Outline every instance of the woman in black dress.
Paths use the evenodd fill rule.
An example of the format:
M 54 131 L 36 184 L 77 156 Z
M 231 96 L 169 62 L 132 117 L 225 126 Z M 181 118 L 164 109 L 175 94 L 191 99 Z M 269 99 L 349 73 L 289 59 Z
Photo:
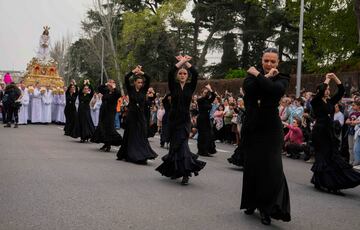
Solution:
M 71 137 L 76 138 L 80 137 L 81 138 L 80 142 L 83 143 L 91 138 L 95 130 L 95 128 L 91 117 L 90 108 L 90 102 L 94 94 L 92 86 L 90 84 L 89 80 L 85 80 L 83 86 L 80 90 L 81 93 L 78 95 L 79 101 L 79 105 L 78 110 L 75 121 L 74 129 L 72 133 Z
M 258 70 L 254 67 L 248 69 L 249 76 L 245 80 L 243 86 L 245 93 L 244 99 L 246 115 L 244 119 L 242 136 L 243 140 L 244 158 L 244 167 L 243 184 L 241 204 L 241 209 L 246 209 L 245 213 L 249 215 L 254 213 L 255 209 L 260 210 L 261 222 L 266 225 L 271 224 L 271 218 L 278 219 L 285 221 L 290 221 L 290 201 L 288 188 L 282 165 L 282 160 L 281 155 L 283 143 L 283 127 L 278 112 L 278 105 L 288 86 L 290 77 L 279 72 L 277 68 L 279 61 L 277 50 L 272 48 L 265 50 L 262 59 L 262 69 Z
M 78 89 L 75 84 L 75 82 L 72 82 L 68 87 L 65 95 L 66 97 L 66 104 L 64 109 L 65 119 L 64 135 L 69 136 L 71 136 L 75 126 L 76 113 L 77 113 L 76 107 L 75 103 L 78 95 Z
M 333 193 L 339 195 L 344 195 L 340 190 L 343 189 L 352 188 L 360 184 L 360 173 L 353 170 L 351 165 L 344 161 L 341 156 L 339 150 L 339 140 L 336 136 L 335 133 L 333 117 L 334 113 L 334 106 L 340 101 L 343 96 L 345 91 L 343 86 L 335 74 L 331 73 L 326 75 L 326 80 L 321 84 L 318 87 L 316 96 L 312 99 L 311 104 L 314 117 L 316 121 L 312 133 L 312 140 L 315 153 L 315 162 L 311 169 L 314 173 L 311 181 L 317 189 Z M 329 81 L 334 80 L 337 85 L 338 89 L 337 93 L 329 99 L 330 92 L 329 87 Z
M 119 146 L 122 142 L 122 138 L 120 134 L 116 131 L 114 123 L 115 119 L 116 107 L 118 99 L 121 96 L 119 91 L 116 89 L 116 85 L 115 80 L 109 79 L 106 85 L 99 86 L 98 90 L 102 97 L 102 104 L 100 108 L 99 120 L 99 124 L 95 130 L 93 137 L 91 138 L 91 142 L 98 143 L 105 143 L 100 149 L 101 151 L 110 152 L 112 146 Z
M 164 147 L 165 143 L 167 146 L 170 141 L 169 132 L 169 115 L 171 104 L 171 96 L 172 95 L 168 94 L 162 99 L 162 102 L 165 112 L 162 119 L 162 126 L 160 136 L 160 146 L 163 147 Z
M 182 177 L 182 184 L 184 185 L 188 184 L 189 178 L 193 173 L 196 177 L 199 171 L 204 167 L 206 163 L 197 159 L 198 155 L 192 153 L 189 148 L 188 141 L 190 130 L 190 113 L 189 109 L 192 95 L 196 88 L 198 75 L 197 71 L 189 62 L 192 58 L 189 56 L 178 56 L 177 58 L 178 62 L 169 73 L 168 78 L 168 84 L 171 94 L 171 105 L 169 117 L 169 123 L 170 145 L 169 153 L 162 158 L 163 162 L 156 170 L 165 176 L 174 179 Z M 191 75 L 191 81 L 187 83 L 189 72 Z M 174 79 L 176 75 L 178 82 Z M 185 64 L 186 68 L 183 67 Z
M 210 119 L 210 111 L 212 107 L 212 104 L 216 96 L 212 90 L 210 85 L 208 83 L 203 91 L 201 97 L 197 101 L 199 114 L 197 118 L 198 140 L 197 138 L 198 155 L 202 156 L 206 156 L 208 157 L 216 153 L 216 146 L 214 141 L 214 137 Z
M 121 147 L 118 152 L 117 156 L 118 160 L 124 159 L 127 161 L 140 164 L 146 164 L 148 159 L 154 159 L 158 156 L 152 149 L 147 138 L 147 134 L 148 128 L 144 111 L 146 104 L 146 95 L 150 84 L 150 80 L 149 76 L 145 74 L 141 70 L 141 66 L 137 66 L 132 72 L 128 73 L 125 77 L 125 84 L 129 98 L 128 110 L 127 119 L 127 125 L 125 129 L 123 143 Z M 130 83 L 130 78 L 132 76 L 134 77 L 133 86 Z

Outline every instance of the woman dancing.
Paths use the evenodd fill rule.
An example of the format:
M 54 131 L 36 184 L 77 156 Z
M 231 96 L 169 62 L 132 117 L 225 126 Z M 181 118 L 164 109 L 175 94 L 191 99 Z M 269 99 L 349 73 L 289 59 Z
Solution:
M 66 100 L 66 104 L 64 109 L 65 119 L 64 135 L 71 136 L 74 129 L 75 124 L 76 114 L 77 112 L 75 103 L 78 95 L 78 89 L 76 86 L 75 81 L 72 81 L 67 89 L 65 94 Z
M 150 77 L 141 71 L 141 66 L 137 66 L 137 67 L 125 76 L 125 84 L 129 98 L 128 111 L 127 125 L 125 129 L 123 143 L 121 147 L 118 152 L 117 156 L 118 160 L 124 159 L 127 161 L 139 164 L 146 164 L 148 159 L 154 159 L 158 156 L 152 149 L 147 138 L 147 134 L 148 128 L 147 124 L 144 110 L 146 105 L 146 96 L 150 83 Z M 133 86 L 130 85 L 130 77 L 133 76 Z
M 318 86 L 317 93 L 311 102 L 314 116 L 316 121 L 312 133 L 312 138 L 315 154 L 315 162 L 311 169 L 314 173 L 311 181 L 317 190 L 325 191 L 339 195 L 345 195 L 339 190 L 343 189 L 352 188 L 360 184 L 360 173 L 353 170 L 351 165 L 344 161 L 341 157 L 339 151 L 339 141 L 335 134 L 334 126 L 334 122 L 332 118 L 335 110 L 334 107 L 341 99 L 345 92 L 344 87 L 336 75 L 332 73 L 328 73 L 324 82 Z M 338 90 L 336 94 L 330 98 L 329 82 L 333 79 L 337 85 Z
M 165 176 L 174 179 L 182 177 L 182 185 L 187 185 L 189 181 L 189 177 L 193 174 L 197 176 L 199 171 L 205 167 L 205 162 L 197 160 L 198 156 L 190 151 L 188 141 L 190 130 L 190 113 L 189 109 L 192 95 L 196 88 L 198 75 L 196 69 L 189 62 L 192 58 L 189 56 L 178 56 L 177 59 L 179 61 L 169 73 L 168 78 L 168 84 L 171 94 L 171 105 L 169 117 L 169 123 L 170 145 L 169 153 L 162 158 L 163 162 L 156 170 Z M 191 81 L 187 83 L 189 76 L 189 72 L 191 75 Z M 175 74 L 178 81 L 175 80 Z
M 90 106 L 90 102 L 93 96 L 94 92 L 89 80 L 84 80 L 83 86 L 80 90 L 82 94 L 79 94 L 79 104 L 78 111 L 76 116 L 74 129 L 72 135 L 70 135 L 74 138 L 78 138 L 79 137 L 81 138 L 80 142 L 83 143 L 89 140 L 92 136 L 95 130 L 95 128 L 91 117 Z
M 165 112 L 162 118 L 162 124 L 160 136 L 160 146 L 163 148 L 166 143 L 167 148 L 170 141 L 169 132 L 169 115 L 171 104 L 171 96 L 172 95 L 168 94 L 163 97 L 162 102 Z
M 112 146 L 119 146 L 122 142 L 122 138 L 120 134 L 116 131 L 114 123 L 115 121 L 115 117 L 117 101 L 120 96 L 120 92 L 116 89 L 116 85 L 115 80 L 109 79 L 105 86 L 104 84 L 98 88 L 99 95 L 102 99 L 102 103 L 100 109 L 99 119 L 99 123 L 96 129 L 92 138 L 91 137 L 91 142 L 98 143 L 105 143 L 100 149 L 100 151 L 110 152 Z
M 209 114 L 212 107 L 212 103 L 216 96 L 212 89 L 208 83 L 203 91 L 201 97 L 197 100 L 199 113 L 197 120 L 198 136 L 197 143 L 198 151 L 198 155 L 203 156 L 207 156 L 207 157 L 211 156 L 216 153 L 216 146 L 214 141 L 214 137 Z
M 277 108 L 280 100 L 288 86 L 290 77 L 278 71 L 279 58 L 277 50 L 273 48 L 269 48 L 264 51 L 262 58 L 262 69 L 258 70 L 254 67 L 248 69 L 249 76 L 245 80 L 243 86 L 245 92 L 244 101 L 246 114 L 244 120 L 242 136 L 242 142 L 245 156 L 244 167 L 243 184 L 241 204 L 241 209 L 246 209 L 245 213 L 249 215 L 253 214 L 256 208 L 260 211 L 261 221 L 265 226 L 271 224 L 271 218 L 278 219 L 285 221 L 290 221 L 290 201 L 288 188 L 282 165 L 282 160 L 281 155 L 283 143 L 283 127 L 279 117 Z

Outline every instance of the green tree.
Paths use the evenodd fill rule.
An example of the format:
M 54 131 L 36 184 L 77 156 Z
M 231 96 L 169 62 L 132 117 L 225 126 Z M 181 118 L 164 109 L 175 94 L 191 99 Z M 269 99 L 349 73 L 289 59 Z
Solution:
M 232 33 L 228 33 L 223 36 L 223 45 L 222 43 L 223 50 L 223 54 L 221 59 L 221 63 L 215 68 L 216 70 L 213 76 L 215 78 L 223 78 L 225 75 L 229 70 L 238 68 L 239 64 L 239 61 L 237 56 L 236 47 L 236 41 L 237 39 L 235 34 Z

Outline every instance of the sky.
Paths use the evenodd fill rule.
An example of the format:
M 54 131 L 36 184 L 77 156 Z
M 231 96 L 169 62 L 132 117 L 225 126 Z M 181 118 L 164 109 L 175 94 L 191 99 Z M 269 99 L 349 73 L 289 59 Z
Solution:
M 0 0 L 0 70 L 13 70 L 24 71 L 29 61 L 36 56 L 40 36 L 43 31 L 43 26 L 47 25 L 50 26 L 50 36 L 52 44 L 64 37 L 71 37 L 73 42 L 81 36 L 81 22 L 86 16 L 87 10 L 93 6 L 93 0 Z M 219 58 L 219 54 L 215 53 L 209 52 L 208 57 L 208 63 L 216 62 Z M 188 9 L 184 12 L 184 17 L 191 21 L 192 19 L 188 5 Z
M 63 37 L 69 36 L 74 40 L 78 38 L 81 33 L 80 24 L 81 20 L 85 18 L 86 12 L 93 4 L 93 0 L 0 0 L 0 70 L 25 70 L 27 64 L 36 54 L 40 36 L 43 31 L 43 26 L 47 25 L 50 26 L 50 35 L 52 44 Z

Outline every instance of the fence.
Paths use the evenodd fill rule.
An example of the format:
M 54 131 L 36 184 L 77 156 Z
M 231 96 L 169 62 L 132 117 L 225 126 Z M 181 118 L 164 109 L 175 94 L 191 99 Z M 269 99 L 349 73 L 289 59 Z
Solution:
M 222 94 L 227 90 L 235 95 L 239 95 L 239 90 L 243 83 L 243 79 L 233 79 L 229 80 L 223 79 L 215 79 L 211 80 L 199 80 L 197 88 L 196 93 L 200 92 L 206 84 L 210 83 L 213 89 L 220 94 Z M 350 91 L 358 91 L 360 84 L 360 72 L 344 72 L 342 73 L 337 73 L 337 75 L 343 83 L 346 89 L 347 96 L 349 97 Z M 314 92 L 316 90 L 316 86 L 324 80 L 324 75 L 308 74 L 304 74 L 302 77 L 302 81 L 301 88 L 306 90 Z M 169 92 L 167 82 L 154 82 L 151 84 L 154 89 L 162 95 L 164 95 Z M 295 94 L 296 88 L 296 75 L 291 75 L 290 85 L 287 94 Z

